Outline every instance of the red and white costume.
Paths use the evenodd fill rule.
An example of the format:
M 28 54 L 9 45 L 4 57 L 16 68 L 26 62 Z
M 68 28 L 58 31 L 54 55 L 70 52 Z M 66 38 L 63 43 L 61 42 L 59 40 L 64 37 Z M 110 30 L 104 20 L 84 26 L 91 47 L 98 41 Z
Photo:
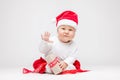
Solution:
M 57 37 L 53 37 L 50 39 L 54 42 L 53 43 L 49 43 L 45 41 L 41 41 L 39 49 L 42 54 L 44 54 L 44 56 L 40 57 L 40 59 L 35 60 L 33 64 L 33 66 L 34 70 L 38 68 L 40 68 L 40 69 L 39 73 L 43 73 L 45 72 L 52 73 L 44 57 L 46 55 L 50 53 L 53 53 L 57 55 L 61 60 L 65 61 L 68 65 L 68 66 L 61 74 L 71 73 L 73 74 L 77 72 L 85 72 L 89 70 L 82 70 L 80 67 L 80 62 L 77 58 L 78 54 L 78 48 L 77 43 L 74 42 L 74 41 L 67 43 L 63 43 L 59 41 Z M 23 70 L 23 74 L 24 73 L 35 72 L 24 68 Z
M 46 56 L 47 54 L 54 53 L 56 55 L 62 60 L 68 64 L 68 67 L 60 74 L 69 73 L 84 72 L 88 71 L 86 70 L 81 70 L 80 66 L 80 62 L 77 60 L 78 52 L 79 54 L 78 49 L 78 44 L 74 42 L 74 40 L 68 43 L 62 43 L 57 37 L 53 37 L 49 39 L 52 41 L 53 41 L 53 43 L 49 43 L 45 41 L 42 40 L 40 44 L 40 45 L 39 49 L 41 53 L 42 53 Z M 70 10 L 66 11 L 65 11 L 56 17 L 56 27 L 60 27 L 60 25 L 69 25 L 75 28 L 76 29 L 77 29 L 78 23 L 78 18 L 77 14 L 72 11 L 68 11 Z M 34 71 L 29 70 L 24 68 L 23 71 L 23 73 L 36 72 L 36 71 L 40 73 L 48 72 L 51 73 L 51 70 L 50 70 L 48 65 L 45 59 L 43 58 L 45 57 L 40 57 L 40 59 L 38 59 L 33 63 Z
M 78 55 L 78 49 L 77 45 L 74 41 L 67 43 L 63 43 L 60 41 L 59 41 L 57 37 L 53 37 L 52 39 L 51 37 L 51 41 L 53 41 L 53 43 L 47 43 L 46 41 L 42 41 L 40 45 L 40 49 L 39 47 L 41 53 L 45 54 L 46 55 L 52 53 L 54 53 L 56 55 L 62 60 L 68 64 L 68 68 L 67 66 L 66 70 L 75 69 L 75 67 L 73 65 L 74 61 L 75 63 L 76 58 Z M 50 67 L 45 67 L 48 69 L 45 69 L 49 71 L 45 71 L 47 72 L 51 72 L 49 70 L 48 68 Z

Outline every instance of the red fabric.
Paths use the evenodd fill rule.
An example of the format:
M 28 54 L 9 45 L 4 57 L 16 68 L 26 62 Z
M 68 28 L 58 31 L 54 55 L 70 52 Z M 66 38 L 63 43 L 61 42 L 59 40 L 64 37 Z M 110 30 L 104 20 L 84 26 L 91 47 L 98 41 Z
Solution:
M 42 64 L 47 64 L 47 63 L 41 56 L 40 59 L 35 60 L 33 64 L 33 68 L 36 69 L 37 68 Z
M 34 72 L 39 73 L 44 73 L 46 70 L 46 63 L 42 63 L 40 66 L 35 69 L 34 68 Z
M 90 70 L 83 70 L 81 69 L 81 65 L 79 61 L 77 60 L 72 64 L 74 65 L 76 69 L 70 70 L 66 70 L 61 73 L 62 74 L 74 74 L 78 72 L 88 72 Z
M 59 61 L 59 58 L 57 56 L 53 61 L 48 64 L 50 68 L 54 67 Z
M 32 73 L 44 73 L 46 69 L 46 65 L 47 63 L 41 56 L 40 59 L 35 60 L 33 64 L 33 66 L 34 70 L 32 71 L 33 70 L 29 70 L 25 68 L 23 68 L 23 74 Z M 77 59 L 73 64 L 74 65 L 76 69 L 70 70 L 66 70 L 59 74 L 74 74 L 78 72 L 88 72 L 90 70 L 82 70 L 81 67 L 80 63 Z
M 80 69 L 81 66 L 79 61 L 77 60 L 75 60 L 75 62 L 73 64 L 77 70 Z
M 41 56 L 40 59 L 35 60 L 33 64 L 34 72 L 43 73 L 44 73 L 46 69 L 46 65 L 47 63 Z
M 32 71 L 33 70 L 29 70 L 25 68 L 23 68 L 23 74 L 32 73 L 44 73 L 46 69 L 46 65 L 47 63 L 41 56 L 40 59 L 35 60 L 33 64 L 33 66 L 34 70 Z
M 67 10 L 69 11 L 65 11 L 61 13 L 61 14 L 56 17 L 56 22 L 57 20 L 56 25 L 57 27 L 58 22 L 61 20 L 65 19 L 70 20 L 76 23 L 77 25 L 78 23 L 78 16 L 75 12 L 71 11 Z
M 23 74 L 31 73 L 34 72 L 25 68 L 23 68 Z

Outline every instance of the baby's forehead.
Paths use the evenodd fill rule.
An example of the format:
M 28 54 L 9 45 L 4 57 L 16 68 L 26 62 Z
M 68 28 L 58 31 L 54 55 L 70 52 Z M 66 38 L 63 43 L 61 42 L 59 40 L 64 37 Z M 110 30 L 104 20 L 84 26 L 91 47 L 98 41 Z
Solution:
M 74 29 L 74 27 L 69 25 L 61 25 L 60 28 L 67 28 Z

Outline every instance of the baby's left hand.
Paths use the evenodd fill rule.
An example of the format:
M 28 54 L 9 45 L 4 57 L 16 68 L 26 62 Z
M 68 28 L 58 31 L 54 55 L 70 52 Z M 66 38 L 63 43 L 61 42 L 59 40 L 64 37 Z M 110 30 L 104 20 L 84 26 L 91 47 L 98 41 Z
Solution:
M 63 69 L 61 70 L 63 70 L 69 65 L 63 61 L 61 61 L 59 66 L 61 66 L 59 67 Z

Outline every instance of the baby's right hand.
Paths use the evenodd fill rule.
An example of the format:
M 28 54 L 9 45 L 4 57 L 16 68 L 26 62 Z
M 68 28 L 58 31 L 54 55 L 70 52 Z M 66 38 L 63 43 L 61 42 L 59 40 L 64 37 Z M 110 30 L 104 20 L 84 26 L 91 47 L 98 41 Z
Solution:
M 42 40 L 49 42 L 54 42 L 49 40 L 51 34 L 49 32 L 45 32 L 45 33 L 41 35 Z

